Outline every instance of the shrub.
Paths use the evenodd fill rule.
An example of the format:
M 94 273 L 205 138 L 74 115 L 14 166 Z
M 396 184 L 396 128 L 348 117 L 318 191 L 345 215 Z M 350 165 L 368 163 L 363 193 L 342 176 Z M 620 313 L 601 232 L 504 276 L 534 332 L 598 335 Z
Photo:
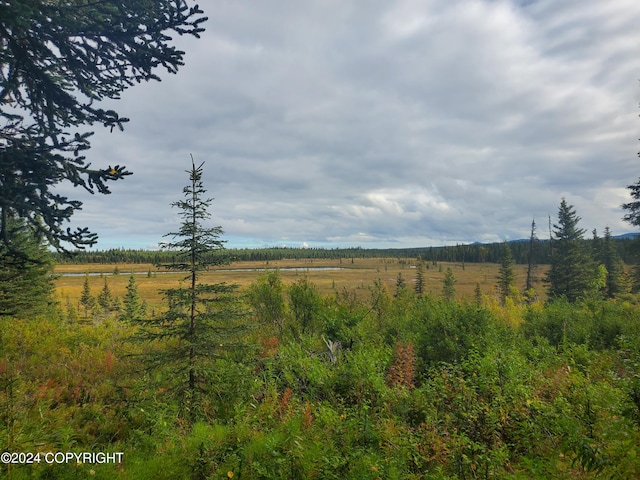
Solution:
M 426 368 L 440 362 L 451 363 L 459 363 L 471 349 L 483 350 L 485 346 L 492 327 L 492 320 L 489 312 L 471 305 L 442 301 L 430 301 L 423 304 L 421 310 L 417 312 L 419 320 L 417 344 L 417 353 Z

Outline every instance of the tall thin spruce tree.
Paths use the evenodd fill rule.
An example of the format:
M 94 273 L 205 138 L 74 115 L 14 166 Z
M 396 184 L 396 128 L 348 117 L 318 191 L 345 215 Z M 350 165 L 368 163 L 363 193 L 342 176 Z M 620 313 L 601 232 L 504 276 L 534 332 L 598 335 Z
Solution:
M 111 291 L 109 287 L 107 278 L 105 275 L 104 280 L 104 284 L 102 289 L 100 293 L 97 298 L 97 303 L 102 309 L 104 314 L 108 314 L 112 309 L 114 300 L 112 296 Z
M 529 245 L 527 257 L 527 270 L 525 290 L 530 293 L 532 292 L 536 265 L 535 252 L 536 254 L 537 239 L 535 233 L 536 228 L 535 219 L 533 218 L 531 226 L 531 232 L 529 241 Z
M 548 284 L 548 293 L 551 298 L 565 297 L 568 301 L 573 302 L 586 294 L 591 288 L 597 276 L 597 268 L 593 259 L 586 251 L 583 240 L 585 230 L 577 227 L 580 219 L 572 205 L 568 204 L 563 197 L 558 212 L 558 223 L 553 225 L 553 249 L 550 268 L 544 281 Z
M 396 281 L 396 290 L 393 297 L 397 298 L 403 295 L 407 290 L 407 286 L 403 276 L 402 277 L 402 272 L 399 272 Z
M 212 410 L 208 405 L 211 395 L 217 363 L 242 345 L 238 340 L 238 332 L 245 327 L 241 321 L 244 314 L 234 293 L 237 286 L 224 283 L 206 284 L 200 282 L 200 273 L 212 265 L 224 263 L 223 257 L 214 253 L 224 248 L 224 241 L 219 238 L 223 232 L 221 226 L 205 227 L 204 222 L 210 218 L 209 209 L 213 199 L 204 197 L 206 191 L 202 183 L 203 163 L 196 167 L 192 156 L 192 167 L 188 171 L 190 183 L 183 189 L 184 199 L 173 203 L 180 211 L 182 222 L 179 231 L 166 234 L 172 241 L 160 243 L 161 249 L 175 252 L 176 262 L 162 266 L 168 269 L 186 272 L 185 285 L 163 291 L 169 307 L 167 313 L 151 319 L 140 319 L 141 328 L 137 339 L 159 343 L 160 348 L 154 348 L 145 356 L 149 368 L 164 372 L 166 384 L 181 400 L 183 418 L 190 422 L 206 416 Z
M 425 265 L 423 260 L 421 256 L 418 256 L 416 267 L 416 280 L 414 288 L 416 295 L 421 296 L 423 295 L 425 288 Z
M 84 280 L 83 287 L 81 295 L 79 302 L 84 310 L 84 318 L 89 318 L 89 313 L 96 304 L 96 299 L 92 296 L 90 286 L 89 280 L 89 276 L 87 273 Z
M 514 285 L 516 276 L 515 276 L 513 256 L 509 244 L 505 241 L 502 246 L 500 257 L 500 264 L 497 285 L 500 301 L 504 305 L 508 296 L 510 295 L 511 289 Z
M 626 189 L 630 190 L 630 195 L 633 201 L 622 204 L 621 208 L 626 211 L 623 220 L 636 227 L 640 227 L 640 177 L 635 184 L 628 185 Z M 640 291 L 640 241 L 636 240 L 634 243 L 635 250 L 635 264 L 631 274 L 632 291 L 636 292 Z
M 134 321 L 145 316 L 146 313 L 144 305 L 141 301 L 138 292 L 134 274 L 131 274 L 127 285 L 123 303 L 123 309 L 120 315 L 120 319 L 126 321 Z
M 624 270 L 624 264 L 615 248 L 612 240 L 610 228 L 607 226 L 604 231 L 604 237 L 600 246 L 599 259 L 601 263 L 606 268 L 606 277 L 605 294 L 608 298 L 612 298 L 618 295 L 629 291 L 629 282 Z

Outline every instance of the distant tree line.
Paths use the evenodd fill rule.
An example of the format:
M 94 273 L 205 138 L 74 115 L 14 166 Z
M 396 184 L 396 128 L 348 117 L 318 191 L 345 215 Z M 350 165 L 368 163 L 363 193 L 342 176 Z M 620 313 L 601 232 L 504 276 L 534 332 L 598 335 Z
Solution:
M 346 260 L 360 258 L 422 258 L 423 262 L 487 263 L 500 263 L 504 241 L 487 244 L 461 244 L 450 246 L 391 249 L 341 248 L 332 249 L 320 248 L 299 248 L 283 247 L 234 249 L 230 248 L 209 253 L 212 258 L 208 259 L 212 263 L 221 259 L 228 261 L 272 261 L 288 259 L 342 259 Z M 71 256 L 63 253 L 54 253 L 54 262 L 62 264 L 90 264 L 141 263 L 162 264 L 173 263 L 177 260 L 174 252 L 136 249 L 108 249 L 106 250 L 87 250 L 74 252 Z M 552 246 L 549 240 L 542 240 L 535 238 L 531 252 L 531 243 L 528 239 L 508 242 L 515 264 L 528 264 L 530 254 L 536 264 L 550 264 Z M 611 238 L 612 246 L 625 264 L 634 264 L 640 251 L 640 247 L 633 237 Z M 590 249 L 592 244 L 599 239 L 584 239 L 585 247 Z

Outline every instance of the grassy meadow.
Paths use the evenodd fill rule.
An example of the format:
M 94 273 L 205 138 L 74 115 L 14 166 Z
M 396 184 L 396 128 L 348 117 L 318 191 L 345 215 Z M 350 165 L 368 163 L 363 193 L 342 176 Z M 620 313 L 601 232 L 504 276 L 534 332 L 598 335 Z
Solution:
M 239 285 L 241 293 L 266 269 L 278 269 L 285 285 L 305 276 L 317 287 L 321 294 L 326 295 L 345 289 L 355 291 L 358 296 L 368 295 L 368 288 L 377 280 L 381 280 L 390 292 L 395 292 L 397 278 L 401 274 L 410 289 L 414 286 L 416 274 L 416 261 L 411 259 L 385 258 L 356 258 L 352 259 L 296 259 L 269 261 L 248 261 L 236 262 L 201 273 L 201 282 L 206 283 L 226 282 Z M 89 274 L 89 282 L 92 294 L 96 295 L 104 287 L 105 277 L 113 295 L 123 297 L 130 273 L 134 273 L 140 296 L 152 309 L 162 309 L 164 304 L 162 290 L 178 286 L 185 275 L 179 272 L 169 272 L 150 264 L 87 264 L 83 265 L 63 264 L 56 266 L 55 273 L 59 275 L 56 282 L 58 301 L 67 302 L 67 297 L 74 306 L 78 304 L 85 279 L 85 274 Z M 427 294 L 439 296 L 442 291 L 442 279 L 447 268 L 451 268 L 456 279 L 456 295 L 459 300 L 472 300 L 478 283 L 484 295 L 494 295 L 499 265 L 492 263 L 473 263 L 427 262 L 425 266 L 425 286 Z M 541 281 L 547 266 L 538 266 L 535 273 L 537 280 L 534 284 L 539 296 L 544 299 L 544 285 Z M 515 265 L 516 285 L 522 289 L 526 282 L 526 265 Z M 114 271 L 120 272 L 113 276 Z

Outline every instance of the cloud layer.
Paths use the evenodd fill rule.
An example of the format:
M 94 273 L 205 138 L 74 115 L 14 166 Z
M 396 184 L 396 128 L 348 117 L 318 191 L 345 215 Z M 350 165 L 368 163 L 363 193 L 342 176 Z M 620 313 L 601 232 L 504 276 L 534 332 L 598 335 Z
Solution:
M 625 186 L 639 178 L 638 113 L 640 66 L 640 3 L 634 0 L 599 1 L 505 0 L 306 1 L 242 2 L 212 0 L 205 6 L 210 19 L 201 40 L 175 38 L 186 54 L 186 66 L 176 75 L 163 75 L 163 82 L 135 86 L 112 106 L 132 120 L 123 133 L 97 131 L 89 157 L 94 165 L 125 163 L 135 174 L 114 185 L 110 197 L 75 195 L 86 202 L 74 221 L 100 233 L 100 247 L 149 247 L 162 240 L 162 234 L 176 229 L 179 219 L 169 203 L 180 198 L 192 152 L 197 162 L 205 161 L 205 184 L 214 200 L 212 223 L 223 227 L 230 246 L 286 245 L 388 247 L 418 246 L 525 238 L 535 216 L 545 237 L 548 214 L 554 219 L 562 196 L 577 209 L 583 229 L 611 227 L 614 234 L 632 229 L 621 221 L 620 204 L 628 199 Z

